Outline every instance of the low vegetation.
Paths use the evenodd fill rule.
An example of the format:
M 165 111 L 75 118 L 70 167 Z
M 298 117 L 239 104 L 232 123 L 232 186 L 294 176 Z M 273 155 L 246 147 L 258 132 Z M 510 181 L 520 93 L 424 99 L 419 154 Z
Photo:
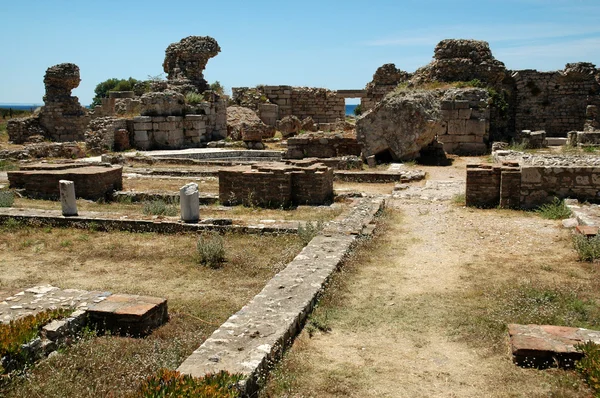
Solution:
M 242 380 L 242 375 L 232 375 L 225 371 L 222 371 L 216 374 L 209 374 L 201 378 L 194 378 L 188 375 L 183 375 L 178 372 L 165 369 L 161 369 L 157 374 L 149 377 L 142 384 L 137 392 L 130 397 L 133 398 L 153 398 L 176 397 L 188 397 L 235 398 L 240 396 L 239 390 L 236 385 Z
M 575 347 L 584 353 L 584 358 L 576 363 L 576 368 L 586 382 L 596 393 L 596 397 L 600 397 L 600 346 L 590 341 L 579 345 Z
M 8 191 L 4 190 L 6 191 L 0 191 L 0 207 L 12 207 L 14 203 L 14 194 L 12 191 Z
M 592 237 L 588 237 L 580 234 L 573 235 L 573 244 L 574 248 L 578 254 L 580 260 L 588 262 L 594 262 L 600 258 L 600 236 L 597 235 Z
M 225 260 L 225 250 L 223 237 L 217 233 L 206 233 L 201 235 L 197 243 L 198 260 L 200 264 L 208 266 L 212 268 L 219 268 Z
M 177 204 L 166 201 L 165 200 L 157 199 L 158 200 L 147 201 L 143 202 L 143 214 L 147 215 L 162 216 L 176 216 L 180 213 Z
M 298 225 L 298 235 L 305 246 L 316 236 L 317 236 L 322 229 L 323 229 L 324 225 L 323 221 L 319 220 L 317 221 L 307 221 L 306 223 Z
M 571 216 L 571 211 L 565 203 L 565 201 L 561 199 L 555 197 L 552 202 L 541 206 L 536 210 L 537 212 L 542 218 L 556 220 L 560 220 L 568 218 Z

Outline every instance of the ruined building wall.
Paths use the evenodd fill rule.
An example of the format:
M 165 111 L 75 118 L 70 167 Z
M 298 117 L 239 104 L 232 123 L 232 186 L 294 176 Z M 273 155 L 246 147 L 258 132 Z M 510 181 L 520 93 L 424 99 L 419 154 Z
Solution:
M 361 98 L 361 109 L 363 113 L 371 109 L 389 93 L 398 87 L 400 83 L 408 81 L 411 76 L 409 73 L 396 68 L 394 64 L 385 64 L 378 68 L 373 76 L 373 80 L 367 84 L 365 88 L 366 92 L 365 96 Z
M 550 202 L 556 197 L 561 198 L 576 198 L 583 201 L 597 201 L 600 194 L 600 167 L 590 166 L 522 166 L 521 168 L 504 166 L 474 165 L 467 168 L 466 202 L 467 206 L 494 207 L 498 206 L 505 207 L 534 208 Z
M 239 105 L 248 107 L 252 109 L 258 110 L 261 104 L 269 103 L 278 105 L 277 116 L 279 120 L 287 116 L 294 115 L 300 119 L 304 119 L 310 117 L 317 123 L 332 123 L 339 119 L 344 119 L 345 115 L 345 99 L 333 91 L 322 88 L 318 88 L 283 86 L 260 86 L 255 88 L 240 87 L 232 89 L 233 95 L 233 102 Z M 275 112 L 270 110 L 269 120 L 273 118 Z
M 548 136 L 565 136 L 568 131 L 583 131 L 587 120 L 586 111 L 588 105 L 600 105 L 600 86 L 595 76 L 597 72 L 593 64 L 568 64 L 564 71 L 540 72 L 533 70 L 525 70 L 514 72 L 513 76 L 516 86 L 515 125 L 516 131 L 527 130 L 545 130 Z

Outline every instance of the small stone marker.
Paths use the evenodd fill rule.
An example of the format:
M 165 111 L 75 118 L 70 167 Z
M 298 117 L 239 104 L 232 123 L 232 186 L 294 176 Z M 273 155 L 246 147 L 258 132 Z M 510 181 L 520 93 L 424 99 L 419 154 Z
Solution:
M 181 219 L 186 222 L 190 223 L 199 221 L 199 196 L 198 185 L 195 183 L 190 183 L 183 186 L 180 190 Z
M 61 203 L 62 207 L 62 212 L 63 216 L 78 216 L 76 201 L 74 181 L 60 180 L 59 182 Z

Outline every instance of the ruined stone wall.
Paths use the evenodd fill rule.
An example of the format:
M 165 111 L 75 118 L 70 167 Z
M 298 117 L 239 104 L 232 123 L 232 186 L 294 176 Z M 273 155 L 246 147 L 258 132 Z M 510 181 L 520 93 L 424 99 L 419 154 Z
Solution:
M 277 116 L 279 121 L 284 117 L 294 115 L 300 119 L 304 119 L 310 117 L 317 123 L 332 123 L 339 119 L 345 119 L 345 99 L 333 91 L 321 88 L 298 87 L 286 86 L 259 86 L 255 89 L 251 89 L 246 87 L 237 88 L 233 88 L 233 102 L 242 106 L 247 106 L 253 109 L 258 110 L 261 104 L 269 103 L 278 105 L 278 112 Z
M 243 204 L 249 206 L 256 205 L 266 207 L 284 207 L 303 204 L 320 205 L 330 202 L 333 197 L 333 170 L 319 163 L 315 163 L 306 167 L 278 164 L 271 164 L 233 167 L 219 170 L 219 202 L 228 205 Z
M 105 151 L 110 151 L 115 149 L 115 133 L 122 129 L 127 129 L 127 120 L 113 117 L 94 118 L 89 124 L 85 135 L 86 149 L 94 153 L 101 153 Z
M 152 149 L 177 149 L 189 147 L 198 147 L 201 142 L 205 142 L 210 140 L 210 136 L 207 130 L 208 115 L 187 115 L 185 116 L 142 116 L 134 117 L 129 124 L 129 128 L 132 133 L 133 139 L 133 146 L 137 149 L 145 150 Z
M 488 94 L 486 90 L 480 89 L 450 89 L 444 95 L 441 102 L 441 118 L 445 127 L 442 134 L 438 135 L 438 141 L 443 143 L 444 151 L 453 154 L 483 154 L 487 152 L 490 124 L 490 109 L 488 103 Z
M 64 170 L 38 170 L 18 171 L 8 172 L 8 176 L 10 187 L 15 188 L 24 189 L 27 196 L 38 198 L 54 199 L 58 198 L 60 193 L 59 184 L 59 180 L 66 180 L 73 181 L 75 185 L 76 197 L 81 198 L 95 200 L 102 198 L 107 198 L 113 191 L 122 190 L 122 167 L 114 167 L 83 167 Z
M 371 109 L 389 93 L 399 86 L 400 83 L 408 81 L 412 76 L 408 73 L 396 68 L 394 64 L 385 64 L 378 68 L 373 76 L 373 80 L 366 85 L 366 95 L 361 98 L 361 109 L 363 113 Z
M 555 198 L 574 198 L 584 201 L 596 202 L 600 196 L 600 167 L 592 166 L 524 166 L 520 168 L 504 166 L 478 165 L 467 167 L 466 205 L 470 206 L 485 207 L 497 207 L 534 208 L 550 202 Z
M 568 131 L 583 131 L 587 119 L 586 112 L 588 105 L 595 105 L 600 103 L 600 86 L 594 75 L 597 70 L 590 64 L 568 64 L 564 71 L 540 72 L 533 70 L 524 70 L 513 73 L 516 86 L 515 131 L 528 130 L 545 130 L 548 136 L 565 136 Z
M 287 138 L 287 150 L 285 157 L 289 159 L 301 159 L 306 157 L 327 158 L 347 156 L 360 156 L 362 149 L 357 140 L 355 134 L 340 134 L 326 134 L 322 133 L 309 133 L 294 137 Z

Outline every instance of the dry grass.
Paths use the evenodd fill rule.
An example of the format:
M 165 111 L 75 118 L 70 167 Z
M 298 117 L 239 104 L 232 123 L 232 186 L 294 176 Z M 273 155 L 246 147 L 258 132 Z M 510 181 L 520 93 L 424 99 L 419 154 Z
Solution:
M 200 193 L 207 193 L 218 194 L 219 189 L 218 180 L 216 177 L 205 177 L 199 178 L 195 177 L 175 178 L 144 177 L 138 178 L 129 178 L 125 177 L 123 180 L 123 190 L 126 191 L 151 192 L 178 192 L 182 186 L 190 182 L 194 182 L 198 184 Z
M 334 190 L 339 191 L 354 191 L 361 192 L 368 195 L 380 195 L 391 194 L 396 183 L 369 183 L 347 182 L 341 182 L 336 181 L 334 184 Z
M 507 344 L 506 323 L 540 323 L 599 328 L 600 284 L 595 266 L 578 262 L 567 231 L 560 230 L 556 222 L 541 219 L 535 215 L 514 211 L 460 209 L 452 205 L 420 204 L 402 207 L 411 217 L 403 217 L 397 210 L 387 215 L 383 231 L 373 240 L 363 245 L 336 276 L 305 328 L 263 392 L 264 397 L 339 396 L 358 397 L 381 396 L 448 396 L 474 397 L 485 396 L 508 397 L 590 397 L 591 393 L 575 373 L 558 370 L 543 371 L 522 369 L 512 364 Z
M 10 397 L 79 397 L 122 396 L 136 388 L 138 382 L 161 367 L 175 368 L 219 325 L 258 292 L 270 278 L 290 261 L 302 247 L 297 236 L 245 236 L 234 234 L 225 235 L 226 262 L 217 270 L 198 265 L 196 247 L 197 235 L 178 235 L 136 234 L 120 232 L 108 233 L 67 229 L 31 228 L 6 225 L 0 228 L 0 250 L 3 254 L 1 259 L 0 288 L 7 290 L 41 284 L 50 284 L 64 288 L 77 288 L 91 290 L 105 290 L 122 293 L 142 294 L 168 298 L 171 321 L 145 339 L 135 339 L 116 337 L 92 337 L 37 365 L 25 378 L 14 380 L 0 395 Z

